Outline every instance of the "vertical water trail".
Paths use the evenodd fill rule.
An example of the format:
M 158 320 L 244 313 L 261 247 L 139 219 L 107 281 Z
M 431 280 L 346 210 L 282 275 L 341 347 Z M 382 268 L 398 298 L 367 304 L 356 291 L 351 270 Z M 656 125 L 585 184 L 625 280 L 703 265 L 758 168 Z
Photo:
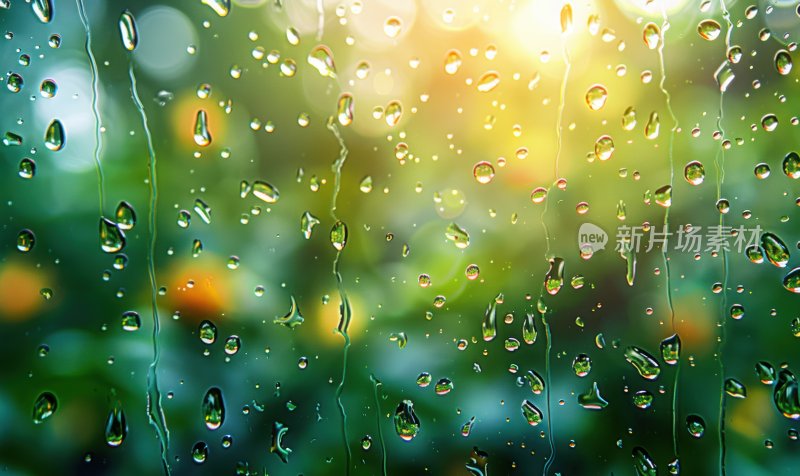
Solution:
M 666 33 L 669 29 L 670 25 L 663 0 L 659 4 L 662 16 L 662 22 L 660 34 L 660 43 L 658 49 L 658 55 L 661 75 L 659 87 L 665 98 L 666 106 L 673 124 L 670 133 L 668 151 L 669 173 L 669 185 L 674 199 L 674 164 L 673 155 L 675 135 L 679 124 L 671 104 L 671 96 L 665 85 L 667 77 L 665 63 L 664 51 L 666 39 Z M 669 308 L 672 333 L 676 335 L 675 314 L 672 296 L 670 266 L 668 255 L 669 239 L 666 233 L 662 249 L 662 253 L 664 266 L 667 303 Z M 675 458 L 679 458 L 677 444 L 677 396 L 680 365 L 680 359 L 678 359 L 674 375 L 673 386 L 672 413 L 672 428 L 673 450 Z M 669 232 L 669 223 L 670 207 L 665 207 L 663 226 L 665 232 Z
M 89 61 L 91 73 L 92 93 L 92 99 L 91 103 L 95 122 L 95 143 L 93 154 L 98 183 L 98 193 L 99 197 L 100 217 L 104 216 L 105 203 L 104 180 L 104 176 L 100 160 L 100 155 L 102 147 L 102 136 L 101 131 L 102 125 L 98 103 L 99 96 L 98 91 L 98 69 L 96 59 L 93 52 L 91 31 L 83 0 L 76 0 L 79 17 L 85 31 L 85 42 L 84 46 Z
M 559 105 L 556 126 L 557 143 L 554 164 L 554 178 L 550 189 L 559 180 L 559 163 L 562 150 L 563 121 L 566 93 L 571 65 L 567 41 L 567 35 L 572 27 L 572 8 L 570 2 L 565 2 L 561 10 L 562 54 L 565 64 L 565 68 L 559 92 Z M 548 439 L 550 453 L 543 468 L 543 475 L 546 475 L 555 459 L 555 446 L 552 421 L 551 392 L 552 381 L 550 364 L 552 344 L 552 335 L 548 319 L 546 315 L 549 310 L 544 309 L 542 304 L 542 321 L 544 326 L 546 339 L 545 360 L 545 374 L 546 384 L 545 389 L 547 413 Z M 546 197 L 544 209 L 540 218 L 543 227 L 546 243 L 544 258 L 549 267 L 551 237 L 545 219 L 552 197 Z M 542 282 L 539 298 L 539 302 L 543 302 L 545 291 L 545 278 Z
M 376 420 L 378 431 L 379 441 L 381 446 L 382 462 L 382 475 L 387 476 L 387 459 L 386 448 L 383 436 L 381 422 L 381 410 L 379 396 L 379 387 L 382 387 L 382 383 L 374 375 L 370 375 L 370 379 L 373 385 L 376 409 Z
M 727 250 L 722 247 L 723 268 L 722 297 L 721 301 L 720 320 L 721 335 L 717 353 L 719 363 L 720 381 L 719 424 L 720 464 L 720 469 L 722 476 L 726 475 L 726 444 L 725 425 L 726 403 L 724 384 L 725 380 L 723 354 L 723 349 L 726 338 L 725 319 L 727 304 L 728 268 L 728 259 Z M 723 126 L 724 111 L 723 107 L 724 101 L 724 94 L 726 88 L 720 90 L 720 96 L 717 127 L 721 135 L 721 146 L 718 151 L 715 160 L 715 165 L 717 173 L 717 201 L 722 197 L 722 187 L 724 180 L 725 140 L 725 132 Z M 724 0 L 720 0 L 720 4 L 726 24 L 725 51 L 725 61 L 729 61 L 727 57 L 731 44 L 731 38 L 733 26 Z M 724 214 L 720 213 L 719 222 L 721 228 L 724 224 Z
M 348 352 L 351 344 L 348 332 L 351 316 L 351 309 L 339 268 L 340 257 L 344 244 L 337 251 L 333 263 L 332 271 L 335 277 L 340 301 L 340 319 L 336 330 L 344 339 L 342 358 L 342 374 L 340 382 L 335 392 L 337 404 L 342 418 L 342 435 L 345 451 L 346 475 L 350 474 L 351 451 L 347 434 L 347 415 L 341 399 L 346 379 L 347 363 Z M 337 204 L 336 204 L 341 184 L 341 170 L 349 152 L 332 115 L 327 122 L 326 127 L 335 137 L 340 147 L 339 155 L 332 165 L 332 170 L 335 176 L 334 187 L 330 214 L 336 224 L 341 224 L 346 227 L 339 219 L 336 213 Z
M 324 8 L 324 0 L 317 0 L 316 4 L 316 8 L 318 15 L 317 35 L 316 38 L 317 41 L 321 41 L 323 36 L 324 30 L 325 15 Z
M 133 69 L 133 62 L 129 60 L 129 73 L 131 88 L 131 96 L 135 106 L 140 115 L 147 143 L 149 159 L 149 186 L 150 192 L 148 230 L 150 239 L 148 247 L 147 258 L 148 273 L 151 289 L 151 301 L 153 320 L 153 332 L 152 336 L 154 356 L 148 369 L 147 380 L 147 413 L 150 424 L 155 428 L 161 447 L 161 457 L 164 470 L 168 476 L 171 472 L 168 453 L 169 449 L 169 432 L 163 410 L 157 375 L 157 369 L 160 358 L 159 339 L 160 326 L 157 303 L 157 285 L 154 260 L 155 256 L 157 206 L 158 196 L 156 166 L 156 156 L 146 114 L 138 93 L 138 88 Z

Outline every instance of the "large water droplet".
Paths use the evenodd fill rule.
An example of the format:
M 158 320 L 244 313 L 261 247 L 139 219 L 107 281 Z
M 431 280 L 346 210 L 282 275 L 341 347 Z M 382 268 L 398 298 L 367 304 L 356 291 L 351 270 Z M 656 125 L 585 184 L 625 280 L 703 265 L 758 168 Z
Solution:
M 17 237 L 17 249 L 21 252 L 26 253 L 32 250 L 36 242 L 36 239 L 34 234 L 31 230 L 27 229 L 22 229 L 19 233 Z
M 269 183 L 264 181 L 254 181 L 252 185 L 252 192 L 254 196 L 267 203 L 276 203 L 279 199 L 280 196 L 279 191 L 276 187 Z
M 324 77 L 336 78 L 336 69 L 333 57 L 333 54 L 329 48 L 325 45 L 320 44 L 314 47 L 310 52 L 307 58 L 307 62 L 312 66 Z
M 120 446 L 124 441 L 128 432 L 128 427 L 124 411 L 119 401 L 116 401 L 110 411 L 106 421 L 105 430 L 105 440 L 108 445 L 113 447 Z
M 662 358 L 664 362 L 670 365 L 674 365 L 677 364 L 680 357 L 681 345 L 681 341 L 678 334 L 673 334 L 672 336 L 668 337 L 661 342 L 660 347 Z
M 648 22 L 643 29 L 643 40 L 645 44 L 648 48 L 652 50 L 657 48 L 661 40 L 660 35 L 660 29 L 654 22 Z
M 470 242 L 470 238 L 468 232 L 453 221 L 446 227 L 445 234 L 446 238 L 454 243 L 456 247 L 460 249 L 464 249 L 468 247 Z
M 779 74 L 783 75 L 787 75 L 791 72 L 793 64 L 789 52 L 783 49 L 779 49 L 775 54 L 774 59 L 775 66 Z
M 774 265 L 782 268 L 787 266 L 789 258 L 790 257 L 788 248 L 784 242 L 775 234 L 768 232 L 761 235 L 761 245 L 768 260 Z
M 35 424 L 40 424 L 55 413 L 58 405 L 57 400 L 54 394 L 50 392 L 42 392 L 37 398 L 34 403 L 33 410 L 33 420 Z
M 491 91 L 497 87 L 500 82 L 500 78 L 499 74 L 495 71 L 488 71 L 482 75 L 476 83 L 476 87 L 479 92 L 487 92 Z
M 135 20 L 132 14 L 129 10 L 124 10 L 121 14 L 119 20 L 119 29 L 122 43 L 124 48 L 129 51 L 134 51 L 138 44 L 138 34 Z
M 54 10 L 53 0 L 33 0 L 31 3 L 33 11 L 38 19 L 43 23 L 49 23 L 53 20 Z
M 49 125 L 45 133 L 45 146 L 52 151 L 59 151 L 65 146 L 66 138 L 64 128 L 60 120 L 54 119 Z
M 120 201 L 116 209 L 115 214 L 116 225 L 120 229 L 126 231 L 130 230 L 136 225 L 136 215 L 132 206 L 127 201 Z
M 596 111 L 602 109 L 606 102 L 608 93 L 604 86 L 599 84 L 595 84 L 588 89 L 586 93 L 585 98 L 586 103 L 590 110 Z
M 521 411 L 525 419 L 529 425 L 534 426 L 538 425 L 543 419 L 543 415 L 541 411 L 538 407 L 528 400 L 527 399 L 522 402 L 521 407 Z
M 337 110 L 337 116 L 339 123 L 343 126 L 347 126 L 352 123 L 354 116 L 354 103 L 353 96 L 349 93 L 342 93 L 338 99 Z
M 123 231 L 119 229 L 115 223 L 105 218 L 101 218 L 99 222 L 99 233 L 101 248 L 105 253 L 115 253 L 120 251 L 126 246 L 126 240 Z
M 201 108 L 197 113 L 194 128 L 194 140 L 197 145 L 203 147 L 208 146 L 212 140 L 208 125 L 208 121 L 207 112 Z
M 211 430 L 216 430 L 223 424 L 225 416 L 225 410 L 222 393 L 220 389 L 216 387 L 211 387 L 206 393 L 202 402 L 202 412 L 204 421 L 207 428 Z
M 698 161 L 691 161 L 685 166 L 684 171 L 684 177 L 687 182 L 691 184 L 696 186 L 702 184 L 704 180 L 705 176 L 705 172 L 704 167 L 702 163 Z
M 413 403 L 411 400 L 403 400 L 398 406 L 395 411 L 394 420 L 395 431 L 400 438 L 406 441 L 411 441 L 418 433 L 420 429 L 420 422 L 414 410 Z
M 460 68 L 462 64 L 462 60 L 461 53 L 457 50 L 453 49 L 453 50 L 448 51 L 445 57 L 444 68 L 446 73 L 450 75 L 456 74 Z
M 634 346 L 630 346 L 625 349 L 624 354 L 626 360 L 636 369 L 640 376 L 649 380 L 653 380 L 657 378 L 660 372 L 660 368 L 658 363 L 654 357 L 639 347 Z
M 216 12 L 220 17 L 224 17 L 229 14 L 231 7 L 231 0 L 202 0 L 203 4 L 208 6 Z
M 702 38 L 706 40 L 711 41 L 715 40 L 720 34 L 721 28 L 720 24 L 716 21 L 712 19 L 707 19 L 701 21 L 698 25 L 697 29 L 698 33 Z
M 800 387 L 793 373 L 787 369 L 781 369 L 778 375 L 778 379 L 773 392 L 773 400 L 778 410 L 787 418 L 796 420 L 800 418 Z

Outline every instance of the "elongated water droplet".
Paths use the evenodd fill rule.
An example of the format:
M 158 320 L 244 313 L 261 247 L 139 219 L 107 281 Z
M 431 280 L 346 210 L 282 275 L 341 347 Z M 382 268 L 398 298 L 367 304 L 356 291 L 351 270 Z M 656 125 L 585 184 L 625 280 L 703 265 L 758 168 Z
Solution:
M 470 434 L 475 421 L 475 416 L 472 416 L 467 422 L 462 425 L 461 429 L 461 433 L 463 437 L 468 437 Z
M 394 418 L 394 425 L 397 435 L 402 439 L 406 441 L 411 441 L 418 433 L 421 427 L 420 422 L 414 410 L 414 403 L 410 400 L 403 400 L 398 406 L 395 411 Z
M 217 328 L 211 321 L 207 320 L 203 320 L 200 324 L 198 330 L 198 335 L 201 341 L 206 344 L 212 344 L 216 341 L 217 333 Z
M 448 378 L 441 378 L 435 383 L 434 390 L 437 395 L 445 395 L 449 393 L 453 390 L 454 386 L 453 382 Z
M 343 251 L 347 243 L 348 235 L 348 229 L 345 223 L 341 221 L 336 221 L 331 229 L 330 234 L 330 241 L 333 247 L 339 252 Z
M 207 112 L 201 108 L 197 113 L 194 128 L 194 141 L 198 146 L 205 147 L 211 143 L 212 139 L 208 126 L 208 121 Z
M 470 242 L 470 238 L 468 232 L 453 221 L 447 227 L 445 231 L 445 237 L 454 243 L 456 247 L 460 249 L 464 249 L 468 247 Z
M 135 20 L 132 14 L 129 10 L 124 10 L 121 14 L 119 20 L 119 29 L 122 43 L 124 48 L 129 51 L 134 51 L 138 44 L 138 34 Z
M 23 158 L 20 162 L 18 172 L 18 174 L 21 178 L 30 179 L 34 177 L 36 172 L 36 165 L 35 161 L 29 158 Z
M 53 0 L 33 0 L 31 3 L 33 11 L 40 22 L 45 23 L 49 23 L 53 20 L 54 10 Z
M 677 364 L 680 357 L 681 345 L 681 341 L 678 333 L 668 337 L 661 342 L 660 347 L 662 358 L 664 362 L 670 365 L 674 365 Z
M 291 329 L 292 329 L 300 325 L 304 322 L 304 319 L 295 300 L 294 296 L 290 296 L 291 300 L 291 305 L 289 311 L 283 316 L 276 317 L 273 321 L 273 323 L 282 325 Z
M 794 293 L 800 293 L 800 266 L 791 270 L 783 279 L 783 286 L 788 290 Z
M 386 123 L 391 127 L 392 127 L 398 124 L 402 116 L 403 109 L 401 103 L 398 101 L 392 101 L 387 104 L 385 109 L 384 116 Z
M 120 402 L 116 401 L 109 412 L 106 422 L 105 429 L 105 440 L 108 445 L 114 447 L 120 446 L 124 441 L 128 432 L 128 427 L 125 414 Z
M 781 369 L 778 375 L 778 379 L 773 392 L 773 400 L 778 410 L 787 418 L 795 420 L 800 419 L 800 387 L 793 373 L 787 369 Z
M 565 264 L 563 258 L 556 257 L 549 259 L 549 268 L 547 274 L 545 275 L 544 282 L 545 288 L 548 294 L 555 295 L 560 291 L 564 283 L 564 272 Z
M 534 426 L 538 425 L 543 419 L 543 415 L 541 411 L 538 407 L 528 400 L 527 399 L 522 402 L 521 407 L 521 411 L 525 419 L 529 425 Z
M 320 44 L 314 47 L 310 52 L 307 58 L 307 62 L 312 66 L 324 77 L 336 78 L 336 69 L 334 61 L 333 54 L 329 48 L 325 45 Z
M 206 393 L 202 402 L 202 412 L 204 421 L 207 428 L 211 430 L 216 430 L 223 424 L 225 416 L 225 410 L 222 393 L 220 389 L 216 387 L 211 387 Z
M 632 451 L 633 462 L 635 471 L 637 476 L 657 476 L 657 468 L 655 463 L 647 451 L 641 447 L 635 447 Z
M 586 354 L 578 354 L 573 361 L 572 366 L 574 372 L 576 376 L 580 377 L 584 377 L 590 373 L 592 365 L 590 357 Z
M 630 346 L 625 349 L 624 354 L 626 360 L 636 369 L 640 376 L 649 380 L 653 380 L 657 378 L 660 372 L 660 368 L 658 363 L 654 357 L 639 347 L 634 346 Z
M 48 149 L 52 151 L 59 151 L 65 146 L 66 140 L 65 132 L 62 124 L 60 120 L 54 119 L 49 125 L 45 133 L 45 144 Z
M 746 398 L 746 388 L 743 383 L 736 379 L 732 378 L 728 378 L 725 382 L 724 388 L 726 393 L 732 397 L 737 398 Z
M 527 344 L 531 345 L 535 343 L 537 338 L 537 331 L 535 323 L 535 317 L 533 313 L 527 313 L 525 318 L 523 321 L 522 331 L 523 341 Z
M 456 74 L 460 68 L 462 64 L 462 59 L 461 54 L 457 49 L 453 49 L 448 51 L 445 57 L 444 68 L 446 73 L 450 75 Z
M 634 129 L 637 123 L 637 119 L 636 112 L 634 107 L 630 106 L 623 111 L 622 122 L 622 126 L 625 131 L 630 131 Z
M 779 49 L 775 54 L 774 59 L 775 66 L 779 74 L 783 75 L 787 75 L 791 72 L 793 64 L 789 52 L 783 49 Z
M 497 87 L 500 82 L 500 78 L 499 74 L 495 71 L 488 71 L 481 76 L 476 83 L 476 87 L 479 92 L 487 92 L 491 91 Z
M 229 14 L 231 6 L 231 0 L 202 0 L 203 4 L 208 6 L 216 12 L 220 17 L 224 17 Z
M 560 18 L 561 30 L 562 34 L 567 34 L 572 31 L 573 23 L 573 12 L 571 4 L 567 1 L 562 7 L 560 14 Z
M 539 395 L 544 391 L 545 387 L 545 383 L 543 379 L 536 371 L 532 370 L 528 370 L 524 376 L 525 379 L 528 383 L 529 387 L 534 394 Z
M 493 298 L 488 305 L 485 311 L 481 327 L 482 331 L 483 340 L 488 342 L 496 338 L 497 334 L 496 311 L 497 299 Z
M 646 46 L 651 50 L 656 49 L 659 45 L 661 40 L 660 33 L 660 28 L 654 22 L 648 22 L 643 29 L 643 40 Z
M 337 112 L 337 116 L 339 123 L 343 126 L 347 126 L 352 123 L 354 116 L 354 103 L 353 96 L 349 93 L 342 93 L 338 99 Z
M 50 392 L 42 392 L 36 399 L 34 403 L 32 417 L 35 424 L 40 424 L 54 414 L 57 409 L 58 405 L 56 396 Z
M 605 161 L 611 158 L 615 150 L 615 145 L 612 138 L 607 135 L 603 135 L 598 138 L 595 142 L 594 149 L 595 156 L 601 161 Z
M 270 452 L 276 454 L 283 463 L 288 463 L 289 456 L 292 451 L 289 447 L 284 446 L 283 439 L 288 431 L 288 427 L 276 421 L 273 424 Z
M 660 128 L 660 122 L 658 114 L 655 110 L 649 115 L 648 121 L 645 125 L 644 133 L 646 138 L 652 140 L 656 139 L 658 137 Z
M 597 382 L 593 382 L 591 388 L 585 393 L 578 395 L 578 402 L 584 409 L 601 410 L 608 406 L 608 401 L 605 400 L 600 393 Z
M 730 84 L 735 78 L 735 74 L 734 74 L 729 61 L 725 60 L 720 65 L 717 69 L 714 74 L 714 78 L 718 85 L 721 92 L 726 92 Z
M 306 240 L 311 238 L 314 227 L 320 223 L 320 220 L 308 211 L 305 211 L 301 217 L 300 226 L 301 231 Z
M 775 234 L 768 232 L 761 235 L 761 245 L 768 260 L 774 265 L 781 268 L 786 267 L 790 257 L 788 248 L 784 242 Z
M 264 181 L 254 181 L 252 185 L 252 192 L 254 196 L 267 203 L 276 203 L 280 197 L 279 191 L 276 187 L 269 183 Z
M 720 24 L 716 21 L 712 19 L 707 19 L 701 21 L 698 25 L 697 30 L 698 34 L 704 39 L 708 41 L 712 41 L 716 39 L 720 34 L 721 28 Z
M 26 253 L 32 250 L 36 242 L 35 234 L 29 229 L 24 229 L 19 232 L 17 239 L 17 249 L 21 252 Z
M 123 231 L 119 229 L 115 223 L 105 218 L 101 218 L 99 222 L 99 233 L 101 248 L 105 253 L 115 253 L 120 251 L 126 246 L 126 240 Z

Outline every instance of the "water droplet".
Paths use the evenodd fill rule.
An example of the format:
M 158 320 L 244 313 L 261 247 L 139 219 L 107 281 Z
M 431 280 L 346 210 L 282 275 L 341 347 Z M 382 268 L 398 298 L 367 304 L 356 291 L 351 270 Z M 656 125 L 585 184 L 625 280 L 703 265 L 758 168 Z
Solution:
M 482 161 L 475 164 L 473 168 L 473 175 L 478 182 L 482 184 L 487 184 L 491 182 L 494 177 L 495 171 L 493 166 L 490 162 Z
M 368 435 L 366 435 L 362 438 L 361 442 L 361 446 L 364 451 L 368 451 L 371 449 L 372 443 L 372 437 Z
M 193 446 L 191 452 L 192 459 L 195 463 L 200 464 L 204 463 L 207 460 L 209 451 L 208 446 L 205 442 L 201 441 L 197 441 Z
M 522 402 L 521 407 L 521 411 L 525 419 L 529 425 L 534 426 L 538 425 L 543 419 L 543 414 L 533 403 L 526 399 Z
M 126 244 L 126 240 L 123 231 L 118 228 L 115 223 L 105 218 L 101 218 L 99 222 L 99 233 L 101 248 L 105 253 L 116 253 L 122 250 Z
M 775 369 L 769 362 L 763 361 L 758 361 L 755 366 L 756 374 L 761 382 L 766 385 L 770 385 L 774 382 L 776 374 Z
M 646 390 L 640 390 L 635 392 L 632 398 L 633 404 L 637 407 L 641 409 L 645 409 L 649 408 L 652 404 L 654 398 L 653 394 Z
M 698 161 L 691 161 L 685 166 L 684 171 L 684 177 L 687 182 L 691 184 L 696 186 L 702 184 L 704 180 L 705 176 L 705 172 L 704 167 L 702 163 Z
M 585 98 L 586 103 L 590 110 L 595 111 L 602 109 L 606 102 L 608 93 L 604 86 L 599 84 L 595 84 L 588 89 L 586 93 Z
M 791 72 L 793 64 L 789 52 L 783 49 L 779 49 L 775 54 L 774 59 L 775 66 L 779 74 L 783 75 L 787 75 Z
M 464 249 L 468 247 L 470 242 L 470 237 L 467 231 L 454 222 L 451 222 L 445 230 L 445 237 L 449 240 L 453 242 L 457 248 Z
M 136 215 L 132 206 L 127 201 L 120 201 L 115 212 L 116 225 L 121 230 L 127 231 L 132 229 L 135 225 L 136 221 Z
M 40 93 L 42 97 L 47 98 L 51 98 L 55 96 L 57 92 L 58 88 L 56 82 L 52 79 L 46 79 L 41 82 L 40 88 Z
M 783 279 L 783 286 L 788 290 L 795 293 L 800 293 L 800 266 L 791 270 Z
M 200 324 L 198 330 L 198 335 L 201 341 L 206 344 L 212 344 L 216 341 L 217 333 L 217 328 L 211 321 L 207 320 L 203 320 Z
M 768 260 L 774 265 L 781 268 L 786 267 L 790 256 L 788 248 L 784 242 L 775 234 L 768 232 L 761 235 L 761 245 Z
M 591 389 L 585 393 L 578 395 L 578 402 L 584 409 L 601 410 L 608 406 L 608 401 L 605 400 L 600 393 L 597 382 L 593 382 Z
M 549 295 L 556 295 L 564 285 L 564 270 L 565 264 L 563 258 L 554 257 L 549 259 L 549 268 L 544 279 L 544 286 Z
M 594 151 L 595 155 L 599 160 L 603 161 L 607 160 L 611 158 L 615 149 L 615 146 L 612 138 L 607 135 L 603 135 L 596 140 L 594 147 Z
M 767 114 L 762 117 L 761 122 L 762 127 L 765 131 L 770 132 L 774 131 L 777 127 L 779 123 L 777 116 L 774 114 Z
M 454 386 L 453 382 L 448 378 L 441 378 L 435 383 L 434 390 L 437 395 L 445 395 L 449 393 L 453 390 Z
M 312 235 L 313 230 L 316 225 L 320 224 L 320 220 L 308 211 L 305 211 L 301 217 L 301 222 L 300 227 L 302 232 L 305 239 L 310 239 Z
M 573 12 L 571 4 L 568 2 L 563 5 L 560 14 L 560 18 L 561 30 L 562 34 L 567 34 L 572 31 L 573 23 Z
M 24 229 L 19 232 L 17 239 L 17 249 L 21 252 L 26 253 L 32 250 L 36 242 L 35 234 L 29 229 Z
M 267 203 L 276 203 L 279 199 L 280 195 L 278 189 L 269 183 L 264 181 L 254 181 L 252 185 L 252 192 L 254 196 Z
M 728 378 L 725 382 L 724 387 L 726 393 L 732 397 L 737 398 L 746 398 L 746 388 L 743 383 L 736 379 L 732 378 Z
M 692 437 L 697 438 L 701 438 L 705 431 L 705 423 L 703 419 L 698 415 L 687 415 L 686 422 L 687 430 Z
M 632 451 L 633 462 L 636 476 L 657 476 L 657 468 L 655 463 L 647 451 L 641 447 L 635 447 Z
M 194 128 L 194 141 L 198 146 L 205 147 L 209 145 L 212 140 L 208 125 L 208 121 L 207 112 L 201 108 L 197 113 Z
M 735 75 L 732 70 L 729 61 L 725 60 L 721 64 L 715 72 L 714 75 L 715 80 L 717 83 L 721 92 L 725 92 L 729 86 L 731 82 L 735 79 Z
M 476 87 L 479 92 L 487 92 L 491 91 L 497 87 L 500 82 L 500 78 L 499 74 L 495 71 L 488 71 L 482 75 L 476 83 Z
M 325 45 L 320 44 L 314 47 L 310 52 L 307 58 L 307 62 L 312 66 L 324 77 L 336 78 L 336 69 L 333 57 L 333 54 L 329 48 Z
M 124 10 L 121 14 L 118 22 L 121 39 L 124 48 L 129 51 L 134 51 L 138 44 L 138 34 L 135 20 L 132 14 L 129 10 Z
M 461 54 L 457 49 L 453 49 L 448 51 L 445 57 L 444 68 L 446 73 L 450 75 L 456 74 L 460 68 L 462 64 L 462 59 Z
M 709 41 L 713 41 L 719 36 L 721 31 L 721 27 L 719 23 L 712 19 L 707 19 L 700 22 L 697 27 L 698 34 L 704 39 Z
M 463 437 L 468 437 L 470 434 L 475 421 L 475 417 L 473 415 L 467 422 L 462 425 L 461 429 L 461 433 Z
M 392 38 L 397 38 L 402 31 L 403 23 L 401 19 L 395 16 L 391 16 L 386 19 L 384 23 L 383 30 L 387 37 Z
M 672 185 L 666 185 L 657 189 L 654 194 L 654 198 L 656 203 L 662 207 L 667 208 L 671 206 Z
M 231 7 L 231 0 L 202 0 L 202 4 L 209 6 L 215 13 L 221 17 L 225 17 L 229 14 Z
M 643 378 L 650 380 L 655 380 L 658 376 L 660 372 L 660 368 L 658 363 L 654 357 L 639 347 L 634 346 L 630 346 L 625 349 L 624 354 L 625 358 L 637 371 Z
M 30 179 L 34 177 L 36 172 L 36 165 L 35 161 L 29 158 L 23 158 L 20 162 L 18 171 L 18 175 L 22 178 L 26 179 Z
M 121 322 L 123 330 L 130 331 L 135 331 L 139 329 L 141 325 L 141 319 L 138 313 L 134 311 L 127 311 L 122 314 L 122 320 Z
M 622 126 L 625 131 L 630 131 L 634 129 L 637 123 L 637 118 L 635 108 L 631 106 L 625 109 L 623 113 L 622 120 Z
M 651 50 L 656 49 L 659 45 L 661 40 L 660 33 L 660 29 L 654 22 L 648 22 L 643 29 L 643 40 L 646 46 Z
M 32 0 L 31 4 L 34 12 L 39 21 L 43 23 L 49 23 L 53 20 L 54 11 L 53 0 Z
M 778 410 L 787 418 L 796 420 L 800 418 L 800 387 L 793 373 L 787 369 L 781 369 L 778 375 L 778 379 L 773 392 L 773 400 Z
M 16 73 L 11 73 L 6 81 L 7 89 L 14 93 L 18 93 L 24 85 L 23 77 Z
M 672 336 L 668 337 L 661 342 L 660 347 L 662 358 L 664 362 L 670 365 L 674 365 L 677 364 L 680 357 L 681 345 L 681 340 L 678 334 L 673 334 Z
M 216 430 L 223 424 L 225 416 L 225 410 L 222 393 L 220 389 L 216 387 L 211 387 L 206 393 L 202 402 L 202 412 L 204 421 L 207 428 L 211 430 Z
M 339 252 L 343 251 L 347 243 L 348 235 L 348 229 L 345 223 L 339 220 L 337 220 L 332 227 L 330 233 L 330 241 L 333 247 Z
M 119 401 L 116 401 L 109 412 L 106 422 L 105 429 L 105 440 L 108 445 L 114 447 L 120 446 L 124 441 L 128 432 L 128 427 L 124 411 Z
M 300 325 L 304 322 L 304 319 L 295 300 L 294 296 L 291 296 L 291 305 L 289 310 L 284 316 L 276 317 L 273 321 L 273 323 L 282 325 L 292 329 Z
M 420 430 L 420 422 L 414 410 L 413 403 L 411 400 L 403 400 L 398 406 L 395 411 L 394 420 L 395 431 L 400 438 L 406 441 L 410 441 L 417 435 Z
M 800 178 L 800 155 L 793 151 L 788 153 L 787 153 L 783 160 L 782 164 L 782 168 L 786 176 L 792 179 L 796 179 Z
M 33 420 L 35 424 L 40 424 L 45 420 L 54 414 L 58 406 L 56 396 L 50 392 L 42 392 L 37 398 L 34 403 L 33 410 Z
M 354 103 L 353 96 L 349 93 L 342 93 L 338 99 L 337 112 L 338 121 L 343 126 L 347 126 L 352 123 L 354 116 Z
M 45 133 L 45 146 L 52 151 L 59 151 L 65 146 L 66 138 L 64 129 L 62 124 L 59 119 L 54 119 L 49 125 Z
M 402 116 L 403 111 L 401 103 L 398 101 L 391 101 L 386 106 L 384 114 L 384 118 L 387 124 L 392 127 L 398 124 Z
M 660 123 L 659 117 L 657 111 L 652 111 L 649 117 L 648 121 L 645 125 L 644 133 L 646 138 L 652 140 L 656 139 L 659 135 Z
M 211 224 L 211 208 L 202 200 L 198 198 L 194 203 L 193 209 L 203 221 L 207 224 Z

